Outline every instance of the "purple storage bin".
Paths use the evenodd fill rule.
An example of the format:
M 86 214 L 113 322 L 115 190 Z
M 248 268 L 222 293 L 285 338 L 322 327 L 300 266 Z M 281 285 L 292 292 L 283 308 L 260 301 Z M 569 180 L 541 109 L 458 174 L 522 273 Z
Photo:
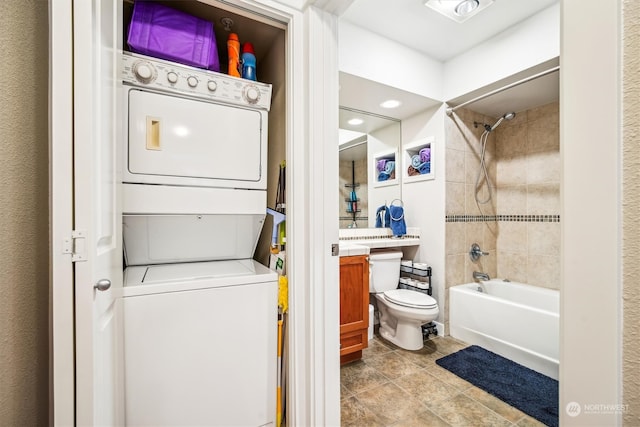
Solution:
M 163 5 L 146 1 L 135 1 L 127 42 L 130 48 L 134 52 L 214 71 L 220 71 L 220 66 L 213 23 Z

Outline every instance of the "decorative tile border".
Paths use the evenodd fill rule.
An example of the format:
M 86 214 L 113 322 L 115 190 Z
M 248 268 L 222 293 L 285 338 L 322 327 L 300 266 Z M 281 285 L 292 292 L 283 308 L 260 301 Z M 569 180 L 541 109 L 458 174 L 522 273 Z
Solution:
M 390 228 L 359 228 L 339 229 L 339 240 L 343 241 L 352 240 L 370 240 L 399 239 L 420 239 L 420 229 L 417 227 L 407 227 L 405 235 L 399 238 L 394 236 Z
M 560 215 L 445 215 L 445 222 L 555 222 L 560 223 Z
M 345 236 L 338 237 L 340 241 L 352 241 L 373 240 L 377 240 L 400 239 L 419 239 L 420 235 L 406 234 L 400 237 L 396 237 L 392 235 L 388 235 L 384 236 L 380 235 L 370 235 L 343 237 Z

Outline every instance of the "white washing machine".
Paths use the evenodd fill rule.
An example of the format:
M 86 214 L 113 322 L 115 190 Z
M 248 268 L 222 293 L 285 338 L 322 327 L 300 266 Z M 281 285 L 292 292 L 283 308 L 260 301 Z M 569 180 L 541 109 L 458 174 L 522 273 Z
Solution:
M 260 426 L 274 423 L 277 351 L 277 274 L 252 260 L 229 260 L 197 263 L 130 267 L 126 270 L 123 302 L 125 387 L 125 417 L 127 425 L 180 426 L 192 425 L 223 426 Z
M 277 355 L 277 274 L 252 259 L 266 214 L 267 112 L 270 104 L 271 86 L 138 55 L 124 53 L 121 67 L 127 124 L 123 130 L 123 239 L 125 267 L 122 295 L 125 413 L 126 425 L 180 426 L 189 425 L 226 426 L 259 426 L 275 424 Z

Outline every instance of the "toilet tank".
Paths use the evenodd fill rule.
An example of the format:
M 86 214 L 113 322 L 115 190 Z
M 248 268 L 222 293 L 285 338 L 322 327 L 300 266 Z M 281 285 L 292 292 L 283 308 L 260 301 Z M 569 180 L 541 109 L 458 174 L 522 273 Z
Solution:
M 402 255 L 402 251 L 387 251 L 383 252 L 370 253 L 369 257 L 370 273 L 370 292 L 375 293 L 380 293 L 389 290 L 396 289 L 398 285 L 400 274 L 400 266 Z

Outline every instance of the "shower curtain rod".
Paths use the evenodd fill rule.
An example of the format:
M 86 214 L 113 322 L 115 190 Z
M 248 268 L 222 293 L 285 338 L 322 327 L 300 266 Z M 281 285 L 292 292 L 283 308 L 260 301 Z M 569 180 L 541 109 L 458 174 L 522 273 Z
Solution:
M 457 109 L 478 101 L 506 90 L 517 86 L 530 81 L 554 72 L 559 70 L 561 66 L 555 66 L 555 67 L 525 78 L 515 82 L 494 90 L 465 102 L 456 106 L 447 108 L 445 113 L 449 116 Z

